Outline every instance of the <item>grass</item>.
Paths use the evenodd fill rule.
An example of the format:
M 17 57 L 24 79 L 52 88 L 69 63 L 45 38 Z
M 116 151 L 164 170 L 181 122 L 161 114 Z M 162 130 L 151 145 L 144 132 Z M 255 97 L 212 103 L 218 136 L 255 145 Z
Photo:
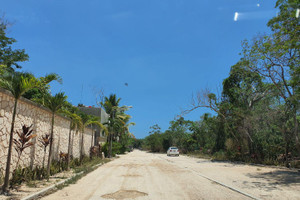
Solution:
M 36 182 L 32 181 L 30 181 L 26 183 L 27 186 L 31 188 L 36 188 L 37 186 Z

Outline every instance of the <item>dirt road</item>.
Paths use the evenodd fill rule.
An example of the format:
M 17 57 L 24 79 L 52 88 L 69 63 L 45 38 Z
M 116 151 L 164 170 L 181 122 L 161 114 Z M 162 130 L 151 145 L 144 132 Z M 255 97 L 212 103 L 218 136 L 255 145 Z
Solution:
M 53 194 L 43 198 L 46 200 L 55 200 L 78 199 L 83 200 L 92 199 L 114 199 L 118 200 L 127 199 L 149 199 L 153 200 L 176 199 L 180 200 L 189 199 L 193 200 L 206 199 L 271 199 L 300 199 L 300 172 L 282 169 L 233 164 L 221 162 L 212 162 L 208 160 L 191 158 L 185 156 L 175 157 L 168 157 L 164 154 L 152 154 L 136 150 L 100 167 L 77 182 L 77 184 L 71 185 Z

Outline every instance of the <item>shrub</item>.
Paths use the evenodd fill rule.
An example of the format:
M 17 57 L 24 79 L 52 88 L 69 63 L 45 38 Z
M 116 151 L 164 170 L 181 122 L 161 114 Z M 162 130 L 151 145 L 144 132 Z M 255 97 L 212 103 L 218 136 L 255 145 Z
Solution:
M 10 182 L 10 188 L 12 188 L 16 186 L 21 184 L 21 183 L 25 182 L 29 183 L 30 181 L 37 180 L 41 180 L 47 178 L 47 173 L 46 169 L 42 168 L 41 168 L 37 166 L 32 170 L 30 167 L 22 168 L 19 167 L 13 171 L 12 178 Z
M 32 127 L 33 125 L 28 126 L 24 125 L 22 127 L 22 131 L 16 131 L 18 138 L 17 139 L 13 139 L 13 141 L 15 145 L 15 150 L 17 151 L 18 155 L 18 160 L 16 166 L 17 169 L 22 154 L 25 149 L 33 145 L 34 144 L 30 141 L 37 136 L 35 135 L 37 134 L 33 134 L 33 130 Z
M 76 159 L 71 160 L 70 165 L 71 168 L 75 168 L 76 166 L 80 166 L 80 162 L 79 158 L 74 158 Z
M 227 160 L 227 157 L 225 152 L 221 150 L 213 154 L 213 159 L 216 160 Z
M 127 148 L 121 145 L 121 144 L 117 142 L 113 142 L 112 145 L 112 154 L 113 158 L 116 154 L 121 154 L 125 153 L 126 149 Z M 109 143 L 105 143 L 103 146 L 102 150 L 104 153 L 106 157 L 108 155 L 109 147 Z

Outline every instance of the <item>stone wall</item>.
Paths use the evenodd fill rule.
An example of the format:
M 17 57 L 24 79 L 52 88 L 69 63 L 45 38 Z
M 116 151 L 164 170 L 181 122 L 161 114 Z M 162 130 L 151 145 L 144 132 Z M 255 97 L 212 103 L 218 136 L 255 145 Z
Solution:
M 21 127 L 24 125 L 28 126 L 33 125 L 33 132 L 38 136 L 33 139 L 34 145 L 24 150 L 19 163 L 22 166 L 43 166 L 44 151 L 39 139 L 46 134 L 50 134 L 51 128 L 51 111 L 35 103 L 23 98 L 18 101 L 14 133 L 14 138 L 17 138 L 16 131 L 21 131 Z M 14 102 L 13 96 L 7 91 L 0 88 L 0 176 L 4 174 L 8 150 L 9 136 L 11 125 Z M 56 114 L 55 118 L 53 152 L 53 158 L 58 160 L 60 151 L 61 152 L 67 153 L 70 122 L 68 118 Z M 81 133 L 72 133 L 70 134 L 75 137 L 72 140 L 72 152 L 74 158 L 78 158 L 80 151 Z M 84 135 L 84 153 L 88 156 L 92 137 L 92 130 L 86 127 Z M 13 147 L 12 152 L 12 157 L 11 170 L 15 169 L 18 156 L 16 151 Z M 47 164 L 48 146 L 47 148 L 45 160 L 45 165 Z

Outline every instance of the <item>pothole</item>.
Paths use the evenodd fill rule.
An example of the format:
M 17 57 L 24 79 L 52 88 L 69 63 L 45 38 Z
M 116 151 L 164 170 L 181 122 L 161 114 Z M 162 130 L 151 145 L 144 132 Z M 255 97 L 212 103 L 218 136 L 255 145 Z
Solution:
M 134 190 L 120 190 L 118 191 L 113 193 L 107 194 L 100 196 L 106 199 L 113 199 L 118 200 L 129 199 L 133 199 L 143 196 L 147 196 L 148 194 L 146 193 Z

